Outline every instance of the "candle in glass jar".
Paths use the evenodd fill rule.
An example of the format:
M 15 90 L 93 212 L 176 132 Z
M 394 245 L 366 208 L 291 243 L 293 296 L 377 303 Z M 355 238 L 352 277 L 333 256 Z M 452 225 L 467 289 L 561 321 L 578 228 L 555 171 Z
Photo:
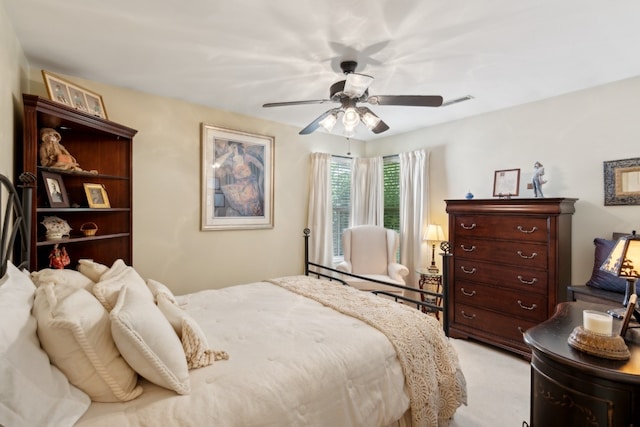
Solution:
M 584 329 L 590 332 L 602 335 L 612 335 L 613 318 L 609 314 L 592 310 L 583 310 L 583 325 Z

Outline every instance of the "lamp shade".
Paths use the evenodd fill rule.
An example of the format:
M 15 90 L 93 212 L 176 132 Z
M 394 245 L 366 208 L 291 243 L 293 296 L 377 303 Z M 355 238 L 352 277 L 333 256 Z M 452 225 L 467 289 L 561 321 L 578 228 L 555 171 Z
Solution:
M 620 238 L 600 268 L 600 270 L 607 272 L 615 276 L 630 278 L 640 278 L 640 236 L 637 236 L 634 230 L 633 234 L 626 236 Z
M 437 241 L 444 241 L 444 236 L 443 231 L 440 225 L 436 224 L 429 224 L 425 233 L 424 232 L 423 240 L 428 241 L 436 242 Z

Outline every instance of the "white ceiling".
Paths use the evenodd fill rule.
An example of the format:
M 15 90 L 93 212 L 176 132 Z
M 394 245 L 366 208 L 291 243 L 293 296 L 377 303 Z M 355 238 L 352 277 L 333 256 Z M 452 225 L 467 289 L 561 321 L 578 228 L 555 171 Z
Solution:
M 113 0 L 1 0 L 31 65 L 54 72 L 196 103 L 303 128 L 334 104 L 262 108 L 263 103 L 329 98 L 329 85 L 344 78 L 338 66 L 342 60 L 358 60 L 358 72 L 376 77 L 369 89 L 370 95 L 442 95 L 446 101 L 470 94 L 475 99 L 439 108 L 419 107 L 368 106 L 389 125 L 390 130 L 378 136 L 386 136 L 559 95 L 640 75 L 640 57 L 637 46 L 640 41 L 640 2 L 636 0 L 479 0 L 454 2 L 437 0 Z M 365 140 L 376 137 L 361 125 L 355 138 Z

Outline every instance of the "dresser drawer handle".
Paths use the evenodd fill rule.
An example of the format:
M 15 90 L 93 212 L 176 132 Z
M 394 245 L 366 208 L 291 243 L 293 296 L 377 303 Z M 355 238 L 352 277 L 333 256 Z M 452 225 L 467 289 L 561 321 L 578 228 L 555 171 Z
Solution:
M 530 256 L 524 255 L 523 255 L 522 251 L 517 251 L 517 253 L 521 258 L 526 259 L 532 259 L 536 257 L 537 255 L 537 253 L 533 252 Z
M 476 272 L 476 268 L 474 266 L 471 270 L 467 270 L 464 266 L 461 266 L 461 269 L 464 273 L 469 274 L 474 274 Z
M 472 297 L 473 296 L 476 294 L 476 291 L 474 290 L 470 292 L 464 290 L 466 289 L 462 288 L 461 287 L 461 292 L 466 296 Z
M 517 328 L 520 333 L 523 334 L 525 333 L 525 330 L 520 326 L 517 327 Z
M 517 276 L 520 282 L 524 284 L 531 285 L 535 284 L 537 282 L 537 278 L 534 278 L 529 281 L 524 280 L 521 275 Z
M 521 300 L 518 300 L 518 305 L 523 309 L 529 310 L 533 310 L 538 306 L 535 303 L 530 306 L 524 306 Z
M 463 244 L 461 244 L 460 247 L 461 247 L 463 251 L 467 252 L 471 252 L 475 250 L 476 249 L 475 245 L 470 246 L 472 247 L 467 247 Z
M 467 226 L 463 223 L 460 224 L 463 229 L 470 230 L 474 229 L 476 226 L 476 224 L 474 223 L 469 226 Z
M 535 225 L 532 229 L 528 230 L 523 229 L 523 227 L 521 226 L 517 226 L 517 228 L 520 232 L 528 234 L 530 234 L 536 231 L 537 229 L 537 227 Z
M 464 310 L 461 311 L 462 316 L 466 318 L 471 320 L 475 319 L 476 315 L 474 314 L 469 315 L 464 312 Z

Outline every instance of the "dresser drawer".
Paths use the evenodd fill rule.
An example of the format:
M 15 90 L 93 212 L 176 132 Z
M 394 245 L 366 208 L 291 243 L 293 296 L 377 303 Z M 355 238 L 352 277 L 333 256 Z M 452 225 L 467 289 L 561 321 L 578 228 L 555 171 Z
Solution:
M 548 250 L 546 244 L 526 242 L 499 242 L 483 239 L 478 239 L 467 237 L 462 237 L 457 240 L 453 249 L 453 253 L 456 258 L 463 258 L 502 263 L 531 268 L 546 269 L 548 265 Z
M 451 231 L 455 233 L 456 239 L 467 237 L 485 237 L 495 239 L 501 239 L 534 242 L 547 242 L 549 238 L 547 217 L 530 217 L 514 215 L 497 216 L 481 215 L 459 215 L 455 217 L 455 229 Z
M 454 261 L 454 268 L 455 282 L 468 281 L 505 287 L 516 291 L 520 293 L 524 292 L 547 293 L 548 273 L 546 270 L 539 270 L 513 266 L 497 264 L 461 258 Z
M 491 310 L 514 317 L 528 319 L 538 323 L 547 320 L 548 316 L 547 309 L 547 299 L 546 295 L 532 292 L 520 292 L 510 291 L 489 286 L 467 282 L 459 282 L 455 284 L 454 298 L 456 306 L 460 304 L 485 308 Z
M 524 345 L 522 333 L 540 322 L 523 319 L 515 318 L 475 307 L 461 304 L 456 304 L 454 310 L 454 326 L 464 326 L 479 334 L 486 335 L 492 335 Z

